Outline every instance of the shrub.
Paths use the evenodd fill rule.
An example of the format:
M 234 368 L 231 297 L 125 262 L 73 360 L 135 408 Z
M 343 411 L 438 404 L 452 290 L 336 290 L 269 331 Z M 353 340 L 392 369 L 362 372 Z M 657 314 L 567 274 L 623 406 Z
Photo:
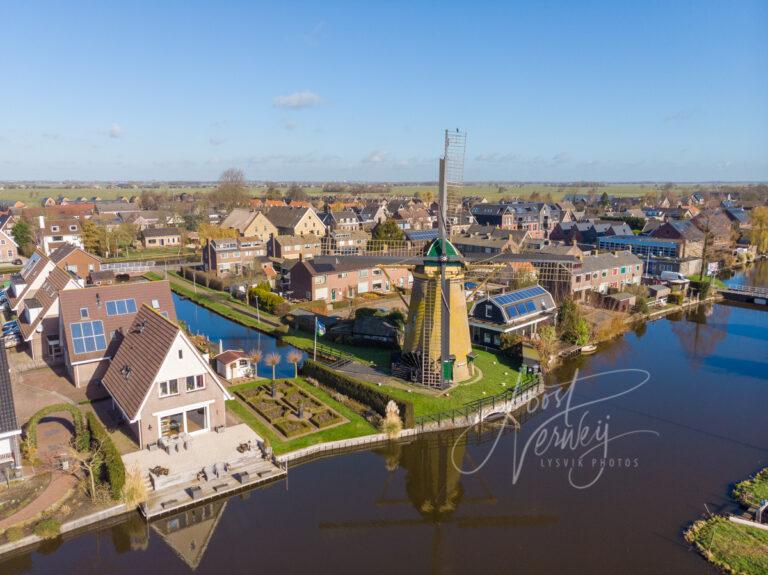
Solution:
M 23 535 L 23 529 L 19 526 L 12 526 L 7 529 L 5 533 L 7 542 L 13 542 L 18 541 Z
M 94 440 L 101 444 L 104 454 L 104 460 L 100 474 L 100 477 L 105 478 L 110 486 L 110 493 L 113 499 L 118 500 L 123 497 L 123 492 L 126 481 L 126 472 L 123 461 L 117 448 L 96 414 L 92 412 L 88 412 L 87 416 L 88 426 L 92 435 Z
M 670 293 L 667 299 L 669 304 L 677 305 L 681 305 L 683 302 L 683 297 L 682 293 Z
M 133 468 L 126 476 L 122 494 L 122 498 L 128 507 L 135 507 L 147 500 L 147 489 L 144 481 L 138 468 Z
M 56 539 L 60 534 L 60 530 L 61 526 L 59 521 L 51 517 L 40 520 L 34 527 L 33 532 L 34 534 L 44 539 Z
M 251 301 L 256 300 L 260 308 L 261 309 L 269 313 L 275 313 L 280 305 L 285 302 L 284 298 L 266 289 L 259 287 L 249 289 L 249 294 Z
M 397 400 L 387 394 L 345 374 L 333 370 L 319 363 L 307 358 L 304 362 L 301 369 L 302 374 L 312 377 L 327 386 L 369 407 L 383 417 L 386 416 L 386 408 L 389 401 L 394 401 L 407 427 L 412 427 L 414 422 L 414 405 L 408 401 Z

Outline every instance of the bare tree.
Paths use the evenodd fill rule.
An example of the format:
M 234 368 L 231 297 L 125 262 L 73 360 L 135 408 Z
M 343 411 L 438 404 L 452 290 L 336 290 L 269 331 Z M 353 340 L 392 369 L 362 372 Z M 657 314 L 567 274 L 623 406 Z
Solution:
M 245 204 L 247 200 L 247 187 L 244 174 L 241 170 L 234 168 L 229 168 L 221 174 L 217 188 L 211 192 L 211 198 L 213 203 L 221 206 L 228 210 L 231 210 L 236 207 Z
M 287 360 L 294 365 L 294 378 L 298 378 L 298 363 L 301 361 L 303 354 L 297 350 L 292 350 L 287 355 Z
M 272 379 L 275 380 L 276 378 L 276 366 L 281 362 L 282 358 L 279 353 L 273 352 L 266 356 L 265 362 L 272 367 Z
M 89 493 L 91 501 L 95 501 L 96 495 L 96 479 L 104 461 L 104 451 L 102 443 L 93 438 L 92 439 L 91 451 L 80 452 L 73 448 L 69 450 L 69 457 L 73 460 L 77 462 L 79 469 L 83 471 L 89 481 Z

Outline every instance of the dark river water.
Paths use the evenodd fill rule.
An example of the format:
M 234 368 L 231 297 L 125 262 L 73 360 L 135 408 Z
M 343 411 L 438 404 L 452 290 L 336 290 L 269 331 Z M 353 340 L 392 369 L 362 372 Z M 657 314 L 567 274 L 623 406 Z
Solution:
M 693 574 L 716 572 L 682 541 L 685 525 L 705 513 L 733 510 L 728 493 L 733 483 L 768 465 L 768 312 L 729 305 L 715 305 L 652 323 L 560 368 L 551 380 L 576 383 L 560 385 L 560 406 L 554 405 L 554 384 L 549 407 L 517 417 L 525 421 L 520 432 L 493 426 L 467 433 L 424 436 L 408 444 L 312 462 L 289 470 L 288 480 L 150 524 L 137 520 L 77 536 L 0 563 L 0 573 L 92 573 L 162 575 L 173 573 L 392 573 Z M 196 323 L 212 337 L 251 341 L 248 334 L 227 334 L 212 315 Z M 765 277 L 766 262 L 737 280 Z M 192 323 L 185 308 L 190 302 L 179 302 L 179 317 Z

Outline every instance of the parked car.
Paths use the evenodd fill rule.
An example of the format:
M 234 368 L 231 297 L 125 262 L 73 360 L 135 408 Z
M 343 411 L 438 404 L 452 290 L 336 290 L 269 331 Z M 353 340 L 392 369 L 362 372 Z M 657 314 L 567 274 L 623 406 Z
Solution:
M 3 336 L 3 342 L 6 349 L 10 348 L 15 347 L 21 343 L 22 339 L 20 334 L 9 334 Z

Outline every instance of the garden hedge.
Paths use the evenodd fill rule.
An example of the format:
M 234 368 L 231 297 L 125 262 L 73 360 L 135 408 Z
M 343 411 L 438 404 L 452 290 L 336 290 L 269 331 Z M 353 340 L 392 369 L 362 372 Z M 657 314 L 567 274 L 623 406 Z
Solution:
M 47 406 L 38 411 L 31 417 L 25 428 L 25 438 L 23 446 L 26 455 L 29 457 L 37 447 L 38 443 L 37 438 L 37 427 L 40 420 L 45 417 L 54 413 L 61 412 L 67 412 L 71 414 L 75 429 L 75 446 L 78 451 L 82 452 L 87 450 L 90 446 L 90 435 L 87 427 L 83 419 L 83 414 L 76 406 L 65 403 L 60 403 Z
M 87 412 L 87 421 L 90 432 L 93 439 L 101 444 L 104 455 L 104 462 L 99 476 L 109 482 L 111 495 L 113 499 L 118 500 L 122 497 L 123 488 L 125 484 L 126 476 L 126 472 L 125 467 L 119 452 L 113 441 L 100 421 L 94 412 Z
M 339 372 L 310 359 L 305 359 L 301 369 L 302 374 L 316 379 L 323 384 L 371 408 L 382 417 L 386 416 L 386 405 L 391 400 L 397 404 L 400 411 L 400 415 L 406 428 L 414 427 L 414 407 L 412 402 L 396 399 L 385 392 L 374 388 L 361 381 Z

